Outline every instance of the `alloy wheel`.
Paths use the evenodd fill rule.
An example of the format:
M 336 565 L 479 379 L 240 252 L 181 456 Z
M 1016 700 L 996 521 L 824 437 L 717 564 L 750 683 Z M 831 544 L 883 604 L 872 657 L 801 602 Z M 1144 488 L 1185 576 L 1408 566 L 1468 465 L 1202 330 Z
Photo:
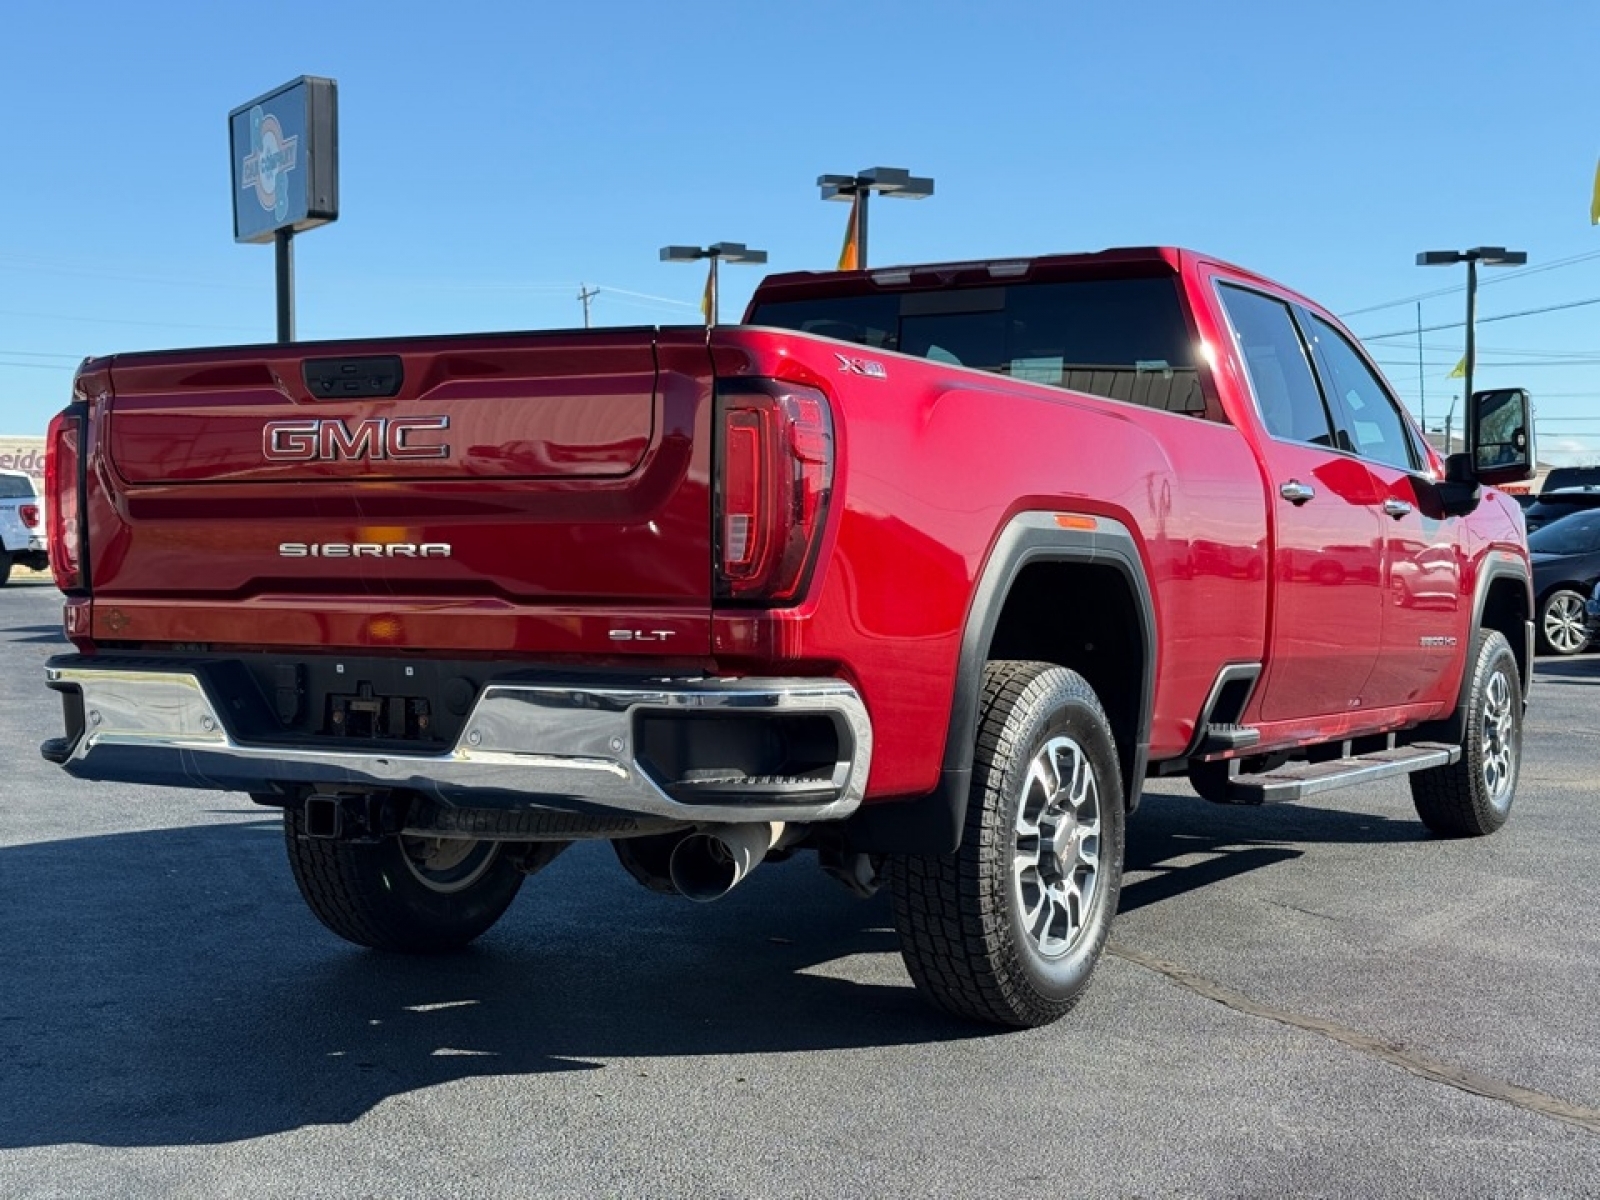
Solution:
M 1561 654 L 1576 654 L 1584 648 L 1588 641 L 1588 632 L 1583 598 L 1575 592 L 1563 591 L 1556 594 L 1546 603 L 1542 623 L 1542 629 L 1545 639 L 1552 649 Z
M 1058 736 L 1047 739 L 1029 766 L 1015 824 L 1013 879 L 1018 913 L 1025 931 L 1045 958 L 1058 958 L 1067 953 L 1085 928 L 1098 883 L 1101 822 L 1099 787 L 1093 765 L 1082 747 L 1070 737 Z

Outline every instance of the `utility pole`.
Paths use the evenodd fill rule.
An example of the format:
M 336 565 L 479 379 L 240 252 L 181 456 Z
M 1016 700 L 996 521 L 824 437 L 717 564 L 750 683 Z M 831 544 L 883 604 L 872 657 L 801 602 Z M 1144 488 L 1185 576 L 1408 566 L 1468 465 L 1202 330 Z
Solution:
M 578 297 L 583 307 L 583 324 L 586 329 L 591 327 L 590 314 L 590 301 L 601 292 L 599 288 L 588 289 L 586 285 L 581 283 Z
M 1419 300 L 1416 304 L 1417 330 L 1417 359 L 1418 365 L 1420 418 L 1422 427 L 1425 433 L 1427 429 L 1425 379 L 1423 356 L 1422 327 L 1422 313 L 1421 304 Z

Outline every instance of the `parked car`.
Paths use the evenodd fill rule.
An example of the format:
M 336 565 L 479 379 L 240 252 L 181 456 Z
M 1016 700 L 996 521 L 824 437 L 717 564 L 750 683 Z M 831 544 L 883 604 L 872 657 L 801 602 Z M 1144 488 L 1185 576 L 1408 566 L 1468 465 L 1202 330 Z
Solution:
M 1581 466 L 1579 467 L 1559 467 L 1551 469 L 1545 478 L 1540 489 L 1540 494 L 1573 488 L 1600 487 L 1600 466 Z
M 1538 642 L 1540 651 L 1564 655 L 1578 654 L 1589 645 L 1592 637 L 1585 601 L 1600 580 L 1600 509 L 1572 513 L 1543 527 L 1529 536 L 1536 601 Z
M 16 472 L 0 472 L 0 587 L 8 581 L 14 563 L 33 570 L 44 570 L 48 564 L 47 555 L 38 499 L 31 479 L 28 475 Z
M 1530 533 L 1574 513 L 1600 509 L 1600 485 L 1591 485 L 1542 491 L 1533 503 L 1523 510 L 1527 528 Z

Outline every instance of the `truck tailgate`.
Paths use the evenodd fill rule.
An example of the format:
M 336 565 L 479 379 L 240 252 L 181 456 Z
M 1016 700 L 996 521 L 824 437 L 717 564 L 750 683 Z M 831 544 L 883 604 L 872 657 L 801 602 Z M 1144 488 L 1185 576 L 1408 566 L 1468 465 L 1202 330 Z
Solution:
M 442 652 L 704 655 L 708 649 L 711 596 L 710 434 L 712 381 L 704 330 L 616 330 L 288 345 L 126 356 L 107 360 L 92 409 L 89 539 L 95 640 L 311 647 L 417 647 Z

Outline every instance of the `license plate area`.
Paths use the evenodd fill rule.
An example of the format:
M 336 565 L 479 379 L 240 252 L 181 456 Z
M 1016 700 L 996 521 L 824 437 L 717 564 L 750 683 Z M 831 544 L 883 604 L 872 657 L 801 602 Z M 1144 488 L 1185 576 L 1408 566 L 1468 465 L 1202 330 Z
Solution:
M 329 693 L 326 698 L 324 726 L 321 731 L 324 735 L 361 740 L 381 739 L 385 740 L 434 741 L 431 701 L 427 697 L 378 694 L 370 683 L 360 683 L 354 693 Z

